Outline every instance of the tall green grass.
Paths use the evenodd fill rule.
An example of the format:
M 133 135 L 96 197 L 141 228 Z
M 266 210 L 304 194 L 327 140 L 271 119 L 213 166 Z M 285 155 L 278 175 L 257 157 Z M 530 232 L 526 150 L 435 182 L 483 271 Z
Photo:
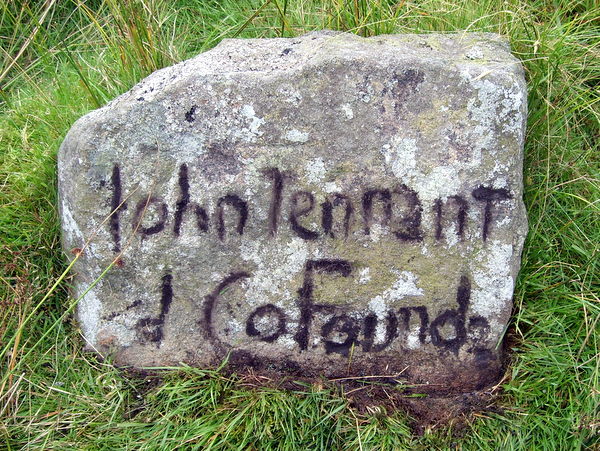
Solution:
M 598 100 L 600 77 L 600 13 L 595 1 L 487 0 L 476 1 L 304 0 L 92 0 L 28 1 L 0 3 L 0 369 L 0 448 L 97 449 L 103 448 L 316 449 L 600 449 L 599 268 L 600 218 L 600 111 Z M 318 28 L 332 28 L 368 36 L 384 33 L 419 32 L 485 31 L 505 34 L 526 69 L 529 93 L 529 115 L 526 147 L 525 197 L 531 223 L 516 291 L 514 318 L 505 340 L 511 351 L 509 366 L 489 409 L 466 420 L 468 426 L 457 432 L 453 426 L 431 425 L 421 437 L 411 433 L 405 413 L 358 409 L 332 388 L 298 385 L 296 392 L 259 388 L 256 380 L 223 376 L 216 372 L 187 368 L 162 372 L 161 380 L 130 376 L 82 351 L 82 337 L 66 309 L 71 303 L 67 293 L 68 279 L 49 292 L 66 267 L 60 252 L 56 197 L 56 150 L 70 126 L 78 117 L 113 98 L 153 71 L 216 45 L 223 38 L 293 36 Z

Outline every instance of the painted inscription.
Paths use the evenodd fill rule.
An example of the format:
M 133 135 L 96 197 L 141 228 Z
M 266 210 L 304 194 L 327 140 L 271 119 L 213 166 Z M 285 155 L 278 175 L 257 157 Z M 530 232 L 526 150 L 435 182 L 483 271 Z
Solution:
M 404 305 L 376 313 L 367 309 L 352 310 L 353 302 L 333 303 L 315 296 L 315 277 L 348 278 L 357 271 L 352 262 L 342 259 L 308 259 L 304 265 L 301 285 L 296 290 L 295 304 L 285 310 L 273 303 L 265 303 L 254 308 L 243 319 L 243 332 L 250 342 L 275 343 L 285 337 L 301 353 L 320 347 L 327 354 L 336 354 L 347 357 L 355 349 L 367 353 L 379 353 L 395 345 L 407 348 L 409 340 L 432 345 L 441 352 L 457 354 L 463 347 L 481 361 L 493 358 L 490 351 L 482 345 L 490 333 L 489 321 L 481 315 L 468 315 L 471 296 L 471 280 L 469 274 L 462 274 L 456 282 L 455 297 L 449 301 L 455 306 L 433 312 L 425 305 Z M 272 240 L 284 231 L 305 241 L 344 239 L 372 235 L 374 227 L 385 227 L 393 238 L 406 245 L 420 243 L 428 236 L 439 243 L 452 232 L 461 241 L 465 239 L 468 226 L 484 242 L 493 236 L 502 201 L 512 198 L 509 189 L 483 185 L 474 186 L 467 194 L 435 199 L 430 211 L 425 211 L 417 192 L 406 185 L 372 187 L 351 193 L 336 192 L 319 195 L 294 185 L 295 174 L 271 166 L 261 172 L 266 190 L 262 195 L 268 205 L 266 223 L 262 228 Z M 177 201 L 170 206 L 157 194 L 147 194 L 136 200 L 125 198 L 120 166 L 114 164 L 109 180 L 109 205 L 113 212 L 108 225 L 114 253 L 122 251 L 122 231 L 128 228 L 145 239 L 159 233 L 170 233 L 176 238 L 186 233 L 194 233 L 223 242 L 246 233 L 251 222 L 256 220 L 251 200 L 236 192 L 224 192 L 211 204 L 200 196 L 192 198 L 188 165 L 180 164 L 177 176 Z M 204 337 L 223 358 L 231 347 L 222 331 L 217 330 L 215 318 L 224 293 L 249 281 L 254 275 L 243 268 L 233 269 L 214 286 L 210 293 L 198 293 L 203 302 L 195 320 Z M 175 298 L 172 269 L 168 269 L 161 277 L 158 313 L 140 318 L 135 327 L 138 341 L 160 347 L 172 302 Z M 468 214 L 471 209 L 479 209 L 480 224 L 468 224 Z M 128 222 L 122 220 L 129 203 L 133 205 Z M 422 218 L 427 213 L 430 217 L 430 230 L 425 229 Z M 126 309 L 141 305 L 138 299 Z
M 356 200 L 346 193 L 329 193 L 319 205 L 312 191 L 296 190 L 290 186 L 287 201 L 288 211 L 283 210 L 286 181 L 293 178 L 293 174 L 287 174 L 277 168 L 266 168 L 263 173 L 271 188 L 267 232 L 273 237 L 277 235 L 283 221 L 287 221 L 293 234 L 305 240 L 346 238 L 355 233 L 370 235 L 374 224 L 389 227 L 396 238 L 403 242 L 421 242 L 425 234 L 422 224 L 423 208 L 417 192 L 403 184 L 393 187 L 381 187 L 365 189 Z M 144 237 L 160 233 L 171 233 L 178 238 L 182 233 L 182 226 L 186 215 L 193 215 L 197 234 L 215 234 L 218 240 L 225 241 L 228 235 L 243 235 L 252 216 L 252 207 L 249 201 L 237 193 L 227 192 L 216 200 L 214 211 L 209 212 L 207 207 L 191 200 L 188 166 L 182 163 L 179 168 L 178 176 L 179 198 L 174 206 L 170 206 L 158 196 L 148 195 L 141 198 L 135 205 L 131 223 L 131 228 Z M 482 212 L 482 220 L 477 230 L 484 242 L 493 234 L 493 224 L 496 218 L 495 212 L 498 202 L 512 198 L 509 189 L 480 185 L 474 187 L 467 197 L 459 195 L 436 199 L 431 212 L 435 226 L 431 233 L 437 241 L 443 240 L 444 223 L 455 223 L 455 233 L 462 240 L 465 236 L 467 214 L 471 208 L 479 208 Z M 113 212 L 109 224 L 115 253 L 121 250 L 121 214 L 128 206 L 123 197 L 122 179 L 119 166 L 114 164 L 110 181 L 112 193 L 110 205 Z M 319 217 L 320 227 L 310 226 L 307 217 Z M 149 211 L 153 213 L 153 222 L 147 225 L 143 219 Z M 233 226 L 227 227 L 226 216 L 231 219 Z M 334 228 L 335 217 L 339 224 Z
M 298 353 L 310 349 L 314 334 L 319 338 L 323 349 L 328 354 L 334 353 L 347 357 L 353 348 L 369 353 L 377 353 L 385 350 L 397 340 L 406 340 L 413 321 L 418 321 L 418 339 L 421 344 L 430 342 L 441 352 L 458 353 L 461 347 L 468 345 L 467 352 L 475 354 L 478 359 L 492 358 L 488 350 L 469 340 L 468 336 L 476 337 L 477 342 L 485 341 L 489 332 L 489 323 L 484 317 L 477 315 L 467 316 L 471 293 L 471 283 L 468 275 L 462 275 L 456 286 L 455 307 L 443 310 L 433 318 L 426 306 L 419 305 L 388 309 L 383 317 L 369 311 L 353 311 L 348 304 L 331 304 L 314 298 L 314 275 L 321 274 L 333 277 L 348 277 L 353 270 L 350 262 L 339 259 L 318 259 L 307 261 L 304 268 L 302 285 L 298 288 L 296 306 L 299 316 L 297 321 L 290 320 L 290 313 L 271 303 L 258 306 L 247 317 L 245 323 L 245 333 L 250 339 L 272 344 L 285 334 L 291 334 Z M 201 327 L 205 339 L 224 356 L 230 347 L 216 329 L 214 316 L 223 293 L 236 284 L 242 283 L 253 275 L 244 271 L 230 273 L 214 287 L 213 291 L 205 296 L 196 321 Z M 163 337 L 163 327 L 173 298 L 172 275 L 168 271 L 161 279 L 160 314 L 155 317 L 146 317 L 139 320 L 136 328 L 140 341 L 159 345 Z M 380 326 L 384 334 L 375 334 Z

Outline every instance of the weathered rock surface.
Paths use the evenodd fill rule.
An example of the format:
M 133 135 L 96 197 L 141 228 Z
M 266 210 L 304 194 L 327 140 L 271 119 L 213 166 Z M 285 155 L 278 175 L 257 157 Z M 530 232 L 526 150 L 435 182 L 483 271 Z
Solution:
M 499 36 L 488 34 L 380 36 L 366 39 L 347 34 L 324 32 L 291 39 L 226 40 L 209 52 L 151 75 L 127 93 L 75 122 L 59 153 L 59 188 L 64 248 L 67 255 L 89 243 L 75 266 L 74 296 L 82 296 L 77 315 L 89 348 L 113 355 L 117 363 L 136 367 L 185 364 L 210 367 L 229 357 L 232 364 L 303 375 L 388 375 L 401 373 L 409 381 L 443 393 L 472 390 L 494 381 L 500 370 L 500 342 L 510 316 L 514 283 L 526 230 L 526 217 L 522 199 L 522 155 L 526 109 L 526 90 L 522 67 Z M 87 289 L 114 260 L 114 266 L 86 293 Z

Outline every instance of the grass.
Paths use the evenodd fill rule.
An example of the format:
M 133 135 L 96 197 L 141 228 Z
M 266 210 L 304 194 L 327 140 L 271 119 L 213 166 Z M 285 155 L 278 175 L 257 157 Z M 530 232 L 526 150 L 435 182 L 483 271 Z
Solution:
M 600 10 L 594 1 L 488 0 L 473 1 L 305 0 L 147 0 L 29 1 L 0 3 L 0 369 L 0 448 L 171 449 L 176 447 L 210 449 L 600 449 L 600 258 L 600 107 Z M 470 418 L 466 427 L 457 433 L 452 425 L 431 427 L 419 436 L 410 431 L 408 419 L 402 412 L 358 411 L 336 389 L 299 385 L 294 393 L 273 388 L 253 390 L 254 381 L 191 368 L 162 370 L 160 380 L 133 377 L 83 351 L 79 331 L 67 309 L 72 303 L 67 294 L 68 276 L 60 249 L 56 197 L 56 152 L 67 130 L 77 118 L 123 92 L 152 71 L 212 47 L 223 38 L 293 36 L 318 28 L 340 29 L 367 36 L 386 33 L 470 30 L 505 34 L 526 69 L 529 93 L 529 116 L 525 155 L 525 199 L 531 224 L 515 295 L 514 315 L 506 338 L 511 358 L 493 408 Z

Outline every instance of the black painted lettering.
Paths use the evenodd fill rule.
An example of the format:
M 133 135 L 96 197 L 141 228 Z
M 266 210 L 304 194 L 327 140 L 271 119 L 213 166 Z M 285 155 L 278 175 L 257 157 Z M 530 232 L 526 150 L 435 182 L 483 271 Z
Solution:
M 329 236 L 331 238 L 336 238 L 333 230 L 334 226 L 334 213 L 335 207 L 345 205 L 345 208 L 343 222 L 343 229 L 344 237 L 347 238 L 349 233 L 351 217 L 353 213 L 353 208 L 352 203 L 349 197 L 342 194 L 337 193 L 330 196 L 332 197 L 327 199 L 321 204 L 322 212 L 322 225 L 325 236 Z
M 489 234 L 490 227 L 493 217 L 492 208 L 493 202 L 512 198 L 510 192 L 504 188 L 495 189 L 490 187 L 486 187 L 482 185 L 472 191 L 472 196 L 479 201 L 485 202 L 482 235 L 485 242 Z
M 432 344 L 457 354 L 460 347 L 464 344 L 466 339 L 465 316 L 469 303 L 471 288 L 469 279 L 463 275 L 460 280 L 456 298 L 458 305 L 457 309 L 447 309 L 431 322 L 430 329 Z M 447 324 L 450 324 L 454 329 L 454 336 L 451 338 L 443 338 L 439 330 Z
M 315 304 L 313 297 L 314 281 L 313 279 L 314 273 L 339 274 L 345 277 L 349 276 L 352 268 L 350 262 L 344 260 L 330 259 L 323 259 L 319 260 L 308 260 L 305 265 L 303 286 L 298 290 L 299 296 L 298 305 L 300 312 L 300 318 L 297 331 L 294 337 L 299 346 L 301 351 L 306 350 L 308 346 L 309 332 L 313 316 L 316 311 L 331 311 L 334 307 L 330 305 Z
M 319 237 L 319 233 L 308 229 L 304 227 L 299 223 L 298 219 L 307 216 L 313 210 L 315 203 L 314 197 L 310 192 L 302 191 L 298 191 L 293 194 L 291 198 L 291 205 L 289 219 L 292 230 L 300 237 L 306 240 L 314 240 Z
M 256 308 L 248 318 L 246 324 L 246 333 L 248 336 L 255 337 L 262 341 L 270 343 L 274 341 L 286 332 L 287 318 L 282 309 L 272 304 L 267 304 Z M 268 322 L 268 329 L 273 329 L 266 332 L 256 324 L 261 321 L 264 322 Z
M 134 230 L 143 235 L 143 236 L 147 236 L 161 232 L 165 227 L 168 215 L 168 209 L 167 204 L 157 197 L 151 196 L 139 201 L 136 207 L 133 224 Z M 142 226 L 144 218 L 151 211 L 155 208 L 158 218 L 154 224 L 147 227 Z
M 213 316 L 219 296 L 231 285 L 240 280 L 250 277 L 249 273 L 243 271 L 231 273 L 223 279 L 211 293 L 205 297 L 202 314 L 202 318 L 199 322 L 203 327 L 204 337 L 216 348 L 219 353 L 225 352 L 225 346 L 217 336 L 214 330 L 213 321 Z
M 333 316 L 321 327 L 321 335 L 324 339 L 324 345 L 326 353 L 337 353 L 346 357 L 348 356 L 351 348 L 356 342 L 361 327 L 355 319 L 345 314 Z M 338 335 L 337 339 L 341 335 L 345 335 L 345 339 L 343 341 L 333 340 L 327 340 L 333 336 Z
M 468 327 L 468 331 L 472 338 L 474 342 L 479 343 L 484 342 L 488 339 L 490 331 L 490 327 L 489 323 L 487 319 L 478 315 L 469 317 Z
M 399 227 L 393 232 L 396 237 L 404 241 L 421 241 L 423 237 L 421 229 L 421 224 L 422 206 L 417 194 L 415 191 L 405 185 L 401 185 L 392 192 L 401 197 L 404 201 L 405 212 L 404 210 L 399 216 L 397 223 Z
M 433 209 L 435 214 L 436 220 L 435 238 L 439 241 L 442 237 L 442 202 L 440 198 L 439 198 L 434 201 Z
M 236 209 L 238 216 L 238 221 L 236 229 L 239 235 L 243 235 L 244 228 L 248 217 L 248 210 L 247 203 L 235 194 L 229 194 L 220 198 L 217 203 L 217 228 L 219 239 L 223 241 L 226 233 L 224 215 L 224 206 L 229 205 Z
M 407 334 L 410 330 L 410 322 L 412 311 L 414 311 L 418 314 L 420 322 L 419 327 L 419 332 L 418 337 L 420 342 L 424 344 L 426 341 L 427 336 L 427 332 L 429 328 L 429 315 L 426 306 L 415 306 L 413 307 L 404 307 L 400 308 L 398 312 L 402 316 L 403 324 L 403 329 Z
M 142 318 L 136 323 L 136 327 L 138 334 L 142 341 L 147 341 L 160 344 L 163 337 L 163 328 L 165 320 L 170 308 L 173 299 L 172 276 L 168 271 L 162 278 L 161 288 L 160 311 L 158 317 L 148 317 Z
M 284 187 L 284 177 L 278 168 L 274 168 L 265 169 L 264 174 L 268 176 L 272 181 L 271 200 L 269 210 L 269 232 L 271 236 L 275 236 L 277 232 L 282 200 L 282 195 Z
M 189 207 L 192 207 L 196 217 L 196 222 L 198 229 L 202 232 L 208 232 L 209 224 L 208 216 L 205 209 L 191 202 L 190 202 L 188 170 L 187 164 L 182 164 L 179 169 L 179 175 L 178 180 L 180 191 L 180 197 L 176 204 L 176 209 L 174 219 L 174 232 L 175 236 L 179 236 L 181 232 L 184 216 Z
M 456 233 L 462 241 L 464 238 L 464 232 L 468 207 L 467 201 L 461 196 L 455 195 L 457 196 L 450 196 L 444 204 L 439 197 L 434 203 L 435 221 L 436 230 L 435 228 L 435 234 L 436 240 L 440 241 L 442 239 L 443 231 L 443 214 L 444 206 L 447 206 L 451 202 L 455 205 L 457 229 Z
M 387 348 L 397 336 L 398 330 L 398 319 L 393 311 L 388 311 L 386 318 L 386 328 L 383 342 L 374 344 L 378 321 L 377 315 L 373 314 L 369 314 L 364 319 L 364 339 L 362 342 L 363 352 L 379 352 Z
M 207 232 L 209 229 L 209 218 L 208 214 L 204 208 L 197 205 L 195 207 L 196 222 L 198 229 L 202 232 Z
M 362 200 L 363 214 L 364 228 L 365 234 L 369 235 L 371 223 L 373 219 L 373 202 L 378 199 L 383 203 L 383 214 L 382 225 L 385 226 L 389 224 L 392 215 L 391 192 L 387 189 L 382 190 L 375 189 L 364 192 Z
M 330 236 L 328 237 L 335 238 L 334 234 L 332 230 L 333 218 L 333 207 L 332 203 L 328 200 L 327 200 L 321 204 L 322 214 L 322 227 L 324 231 L 325 237 Z
M 176 208 L 174 220 L 174 232 L 176 236 L 179 236 L 180 234 L 181 225 L 183 220 L 183 215 L 187 208 L 190 200 L 189 190 L 188 169 L 186 164 L 181 164 L 179 171 L 179 176 L 178 180 L 180 191 L 180 197 L 176 204 Z
M 120 221 L 119 216 L 120 212 L 126 208 L 126 203 L 122 202 L 122 190 L 120 173 L 120 169 L 118 165 L 114 164 L 111 176 L 112 193 L 111 202 L 111 214 L 109 222 L 110 231 L 114 242 L 113 251 L 116 253 L 120 252 Z

